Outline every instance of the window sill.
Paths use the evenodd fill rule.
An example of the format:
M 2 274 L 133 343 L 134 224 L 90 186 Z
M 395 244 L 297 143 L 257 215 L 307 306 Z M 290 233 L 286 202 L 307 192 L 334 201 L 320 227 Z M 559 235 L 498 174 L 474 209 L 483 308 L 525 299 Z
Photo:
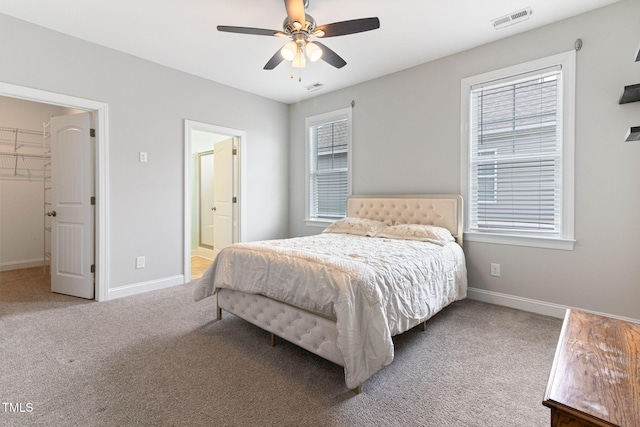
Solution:
M 327 227 L 334 222 L 336 221 L 334 220 L 322 219 L 305 219 L 305 222 L 307 226 L 317 227 L 321 228 L 325 228 Z
M 492 234 L 473 232 L 465 232 L 464 235 L 465 242 L 477 242 L 519 246 L 542 248 L 548 249 L 565 250 L 570 251 L 574 249 L 575 240 L 571 239 L 523 236 L 518 236 L 498 234 Z

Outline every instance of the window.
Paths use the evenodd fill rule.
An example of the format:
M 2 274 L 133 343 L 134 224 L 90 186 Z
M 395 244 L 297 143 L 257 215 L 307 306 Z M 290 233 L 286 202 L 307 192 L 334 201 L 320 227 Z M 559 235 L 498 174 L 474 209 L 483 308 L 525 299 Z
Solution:
M 307 207 L 306 211 L 307 221 L 311 224 L 323 225 L 346 216 L 346 199 L 351 193 L 351 108 L 306 118 L 307 148 Z
M 475 171 L 477 174 L 477 204 L 490 203 L 498 203 L 498 179 L 497 170 L 498 164 L 496 160 L 492 160 L 497 156 L 496 150 L 485 150 L 481 149 L 477 151 L 477 167 Z M 489 159 L 488 161 L 484 159 Z
M 568 249 L 573 249 L 573 178 L 575 71 L 575 51 L 462 80 L 462 127 L 463 175 L 462 186 L 467 208 L 465 226 L 466 240 Z

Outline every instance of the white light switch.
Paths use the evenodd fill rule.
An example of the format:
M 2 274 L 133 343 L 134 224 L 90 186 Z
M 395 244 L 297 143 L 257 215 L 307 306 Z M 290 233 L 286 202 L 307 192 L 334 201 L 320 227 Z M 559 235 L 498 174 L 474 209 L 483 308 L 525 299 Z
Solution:
M 147 156 L 147 152 L 139 152 L 139 161 L 142 162 L 147 162 L 148 157 Z

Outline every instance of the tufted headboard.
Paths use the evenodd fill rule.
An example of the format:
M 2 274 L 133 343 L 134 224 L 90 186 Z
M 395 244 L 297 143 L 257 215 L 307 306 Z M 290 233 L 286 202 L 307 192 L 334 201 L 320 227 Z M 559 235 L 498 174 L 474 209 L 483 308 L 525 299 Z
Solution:
M 391 219 L 395 223 L 408 223 L 439 226 L 448 229 L 462 247 L 463 241 L 463 201 L 461 195 L 441 194 L 435 195 L 423 195 L 355 196 L 349 197 L 347 201 L 347 216 L 366 218 L 382 221 Z

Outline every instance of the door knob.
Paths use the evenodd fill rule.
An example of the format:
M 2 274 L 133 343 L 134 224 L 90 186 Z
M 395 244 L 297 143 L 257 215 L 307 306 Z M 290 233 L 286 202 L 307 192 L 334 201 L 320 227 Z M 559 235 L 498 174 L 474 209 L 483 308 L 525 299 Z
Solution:
M 215 206 L 211 208 L 212 211 L 216 211 L 217 209 Z
M 55 217 L 57 213 L 56 213 L 55 209 L 54 211 L 50 211 L 45 214 L 48 216 Z

